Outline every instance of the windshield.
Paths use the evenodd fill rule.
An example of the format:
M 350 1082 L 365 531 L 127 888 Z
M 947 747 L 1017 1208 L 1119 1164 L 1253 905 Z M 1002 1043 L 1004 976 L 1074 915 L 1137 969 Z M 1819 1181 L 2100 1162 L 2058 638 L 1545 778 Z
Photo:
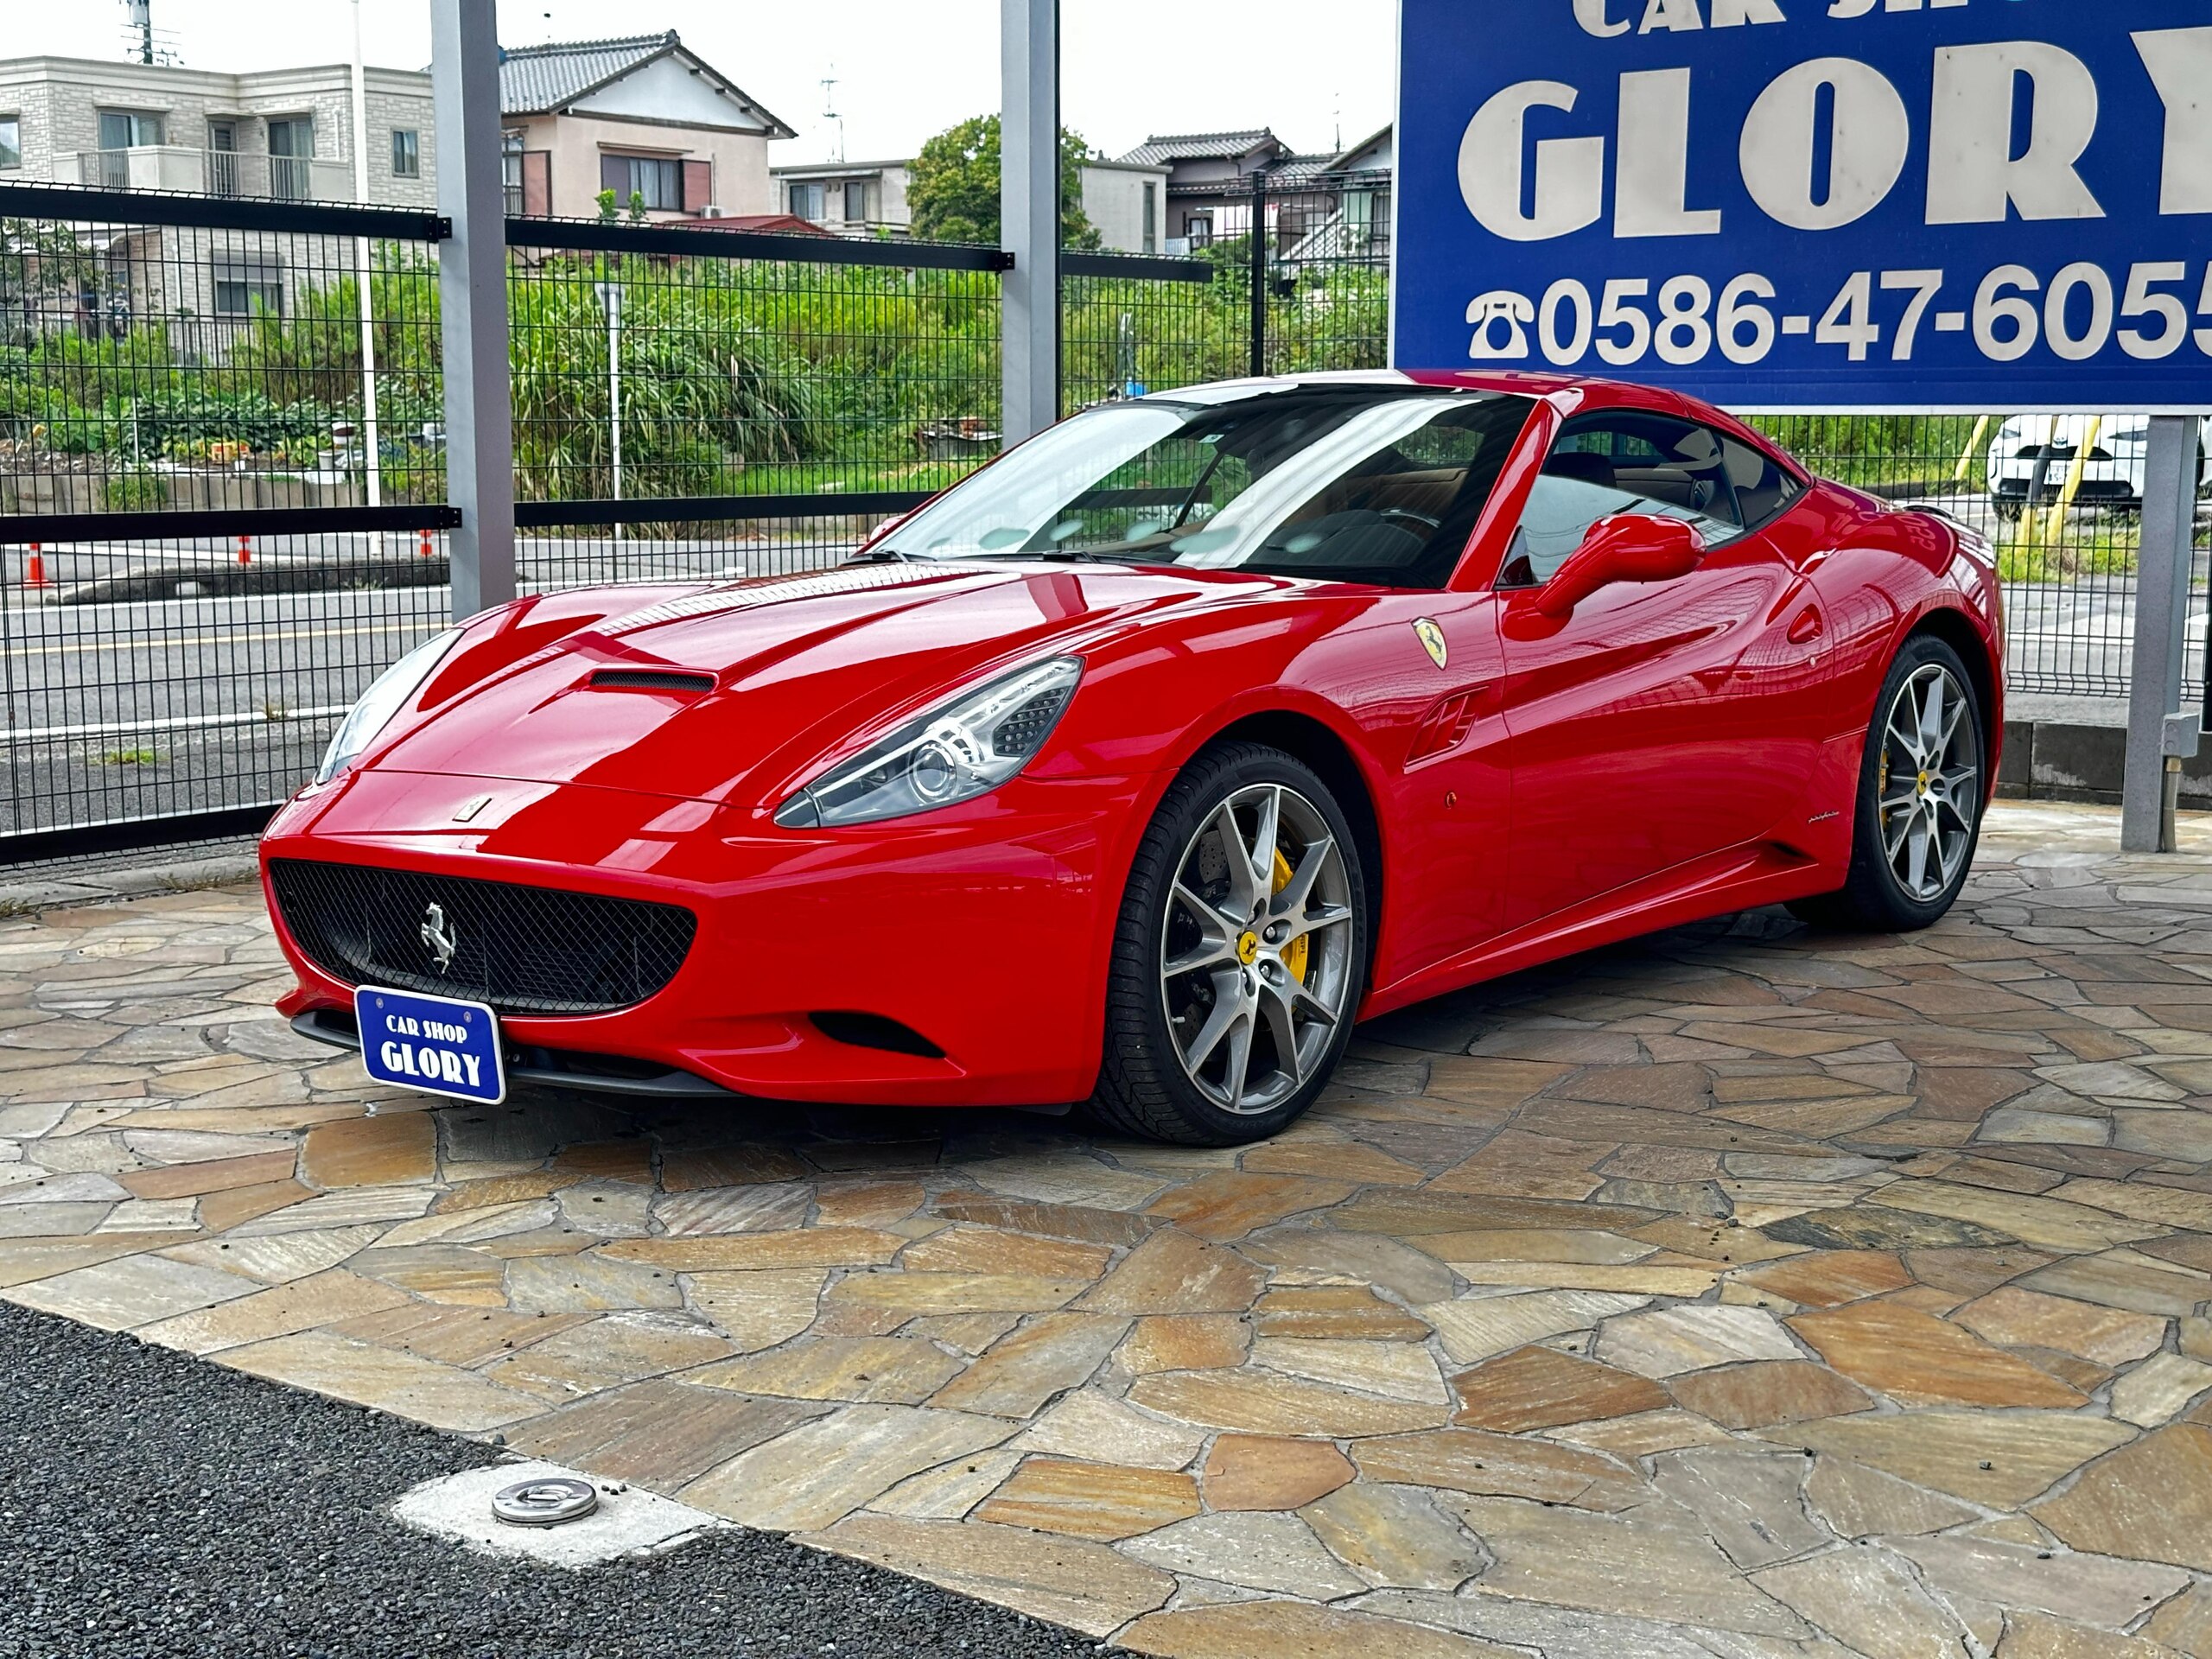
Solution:
M 1025 557 L 1082 559 L 1239 569 L 1418 588 L 1440 588 L 1451 576 L 1532 407 L 1523 397 L 1367 385 L 1268 388 L 1223 403 L 1155 397 L 1090 410 L 1048 430 L 919 511 L 874 550 L 910 558 Z

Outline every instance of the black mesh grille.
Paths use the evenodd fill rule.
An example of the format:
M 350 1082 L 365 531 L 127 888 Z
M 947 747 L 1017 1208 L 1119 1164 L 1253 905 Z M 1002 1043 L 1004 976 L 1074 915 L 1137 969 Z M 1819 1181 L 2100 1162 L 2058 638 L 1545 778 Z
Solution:
M 677 671 L 634 670 L 601 670 L 592 674 L 589 683 L 595 689 L 639 690 L 688 694 L 701 694 L 713 690 L 715 683 L 712 674 Z
M 301 860 L 276 860 L 270 865 L 270 882 L 287 927 L 307 956 L 338 979 L 482 1001 L 502 1013 L 581 1015 L 611 1011 L 641 1002 L 664 988 L 683 963 L 694 938 L 697 918 L 682 906 L 476 879 Z M 442 972 L 426 932 L 432 905 L 440 907 L 443 935 L 455 944 L 448 968 Z

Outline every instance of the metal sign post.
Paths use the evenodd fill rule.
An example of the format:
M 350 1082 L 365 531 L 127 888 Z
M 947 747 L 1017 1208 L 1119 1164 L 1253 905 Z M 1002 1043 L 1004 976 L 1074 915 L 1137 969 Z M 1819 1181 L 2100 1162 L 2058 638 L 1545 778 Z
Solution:
M 439 208 L 451 222 L 451 238 L 441 246 L 439 274 L 448 500 L 462 516 L 449 534 L 453 615 L 457 621 L 512 598 L 516 590 L 512 413 L 498 42 L 494 0 L 432 0 L 433 81 Z
M 1014 261 L 1003 276 L 1002 430 L 1009 446 L 1051 425 L 1059 416 L 1059 193 L 1058 0 L 1001 0 L 1001 247 Z
M 2186 626 L 2190 609 L 2199 423 L 2194 417 L 2154 417 L 2148 439 L 2138 567 L 2126 771 L 2123 782 L 2122 849 L 2129 852 L 2176 851 L 2172 815 L 2181 761 L 2196 753 L 2200 717 L 2177 713 L 2183 707 Z

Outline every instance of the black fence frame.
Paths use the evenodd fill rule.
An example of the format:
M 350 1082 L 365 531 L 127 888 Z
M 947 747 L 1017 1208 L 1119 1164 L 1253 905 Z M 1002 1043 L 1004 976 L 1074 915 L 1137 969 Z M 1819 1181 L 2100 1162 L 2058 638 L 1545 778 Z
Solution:
M 451 221 L 436 213 L 371 206 L 277 201 L 38 184 L 0 184 L 0 218 L 78 225 L 226 230 L 436 244 L 450 238 Z M 728 230 L 701 223 L 678 225 L 509 217 L 504 229 L 511 250 L 677 256 L 689 259 L 1001 273 L 1014 266 L 1014 254 L 992 247 Z M 0 519 L 0 539 L 12 544 L 384 532 L 428 533 L 459 524 L 459 510 L 442 503 L 428 505 L 16 513 Z M 912 510 L 936 492 L 928 489 L 518 501 L 516 528 L 543 531 L 659 523 L 692 524 L 890 516 Z M 262 801 L 19 830 L 0 836 L 0 867 L 257 832 L 281 802 Z M 1068 251 L 1060 255 L 1063 276 L 1180 283 L 1211 283 L 1217 270 L 1209 261 Z

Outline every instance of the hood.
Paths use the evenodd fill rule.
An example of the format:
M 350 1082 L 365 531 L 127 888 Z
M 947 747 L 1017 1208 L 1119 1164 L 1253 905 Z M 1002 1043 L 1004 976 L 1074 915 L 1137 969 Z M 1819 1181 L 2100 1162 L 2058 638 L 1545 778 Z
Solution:
M 1102 566 L 906 564 L 854 566 L 657 596 L 630 592 L 613 613 L 451 692 L 432 682 L 433 702 L 368 758 L 372 769 L 542 783 L 582 783 L 639 793 L 741 804 L 772 804 L 833 760 L 989 671 L 1054 652 L 1077 652 L 1166 613 L 1288 586 L 1277 579 Z

